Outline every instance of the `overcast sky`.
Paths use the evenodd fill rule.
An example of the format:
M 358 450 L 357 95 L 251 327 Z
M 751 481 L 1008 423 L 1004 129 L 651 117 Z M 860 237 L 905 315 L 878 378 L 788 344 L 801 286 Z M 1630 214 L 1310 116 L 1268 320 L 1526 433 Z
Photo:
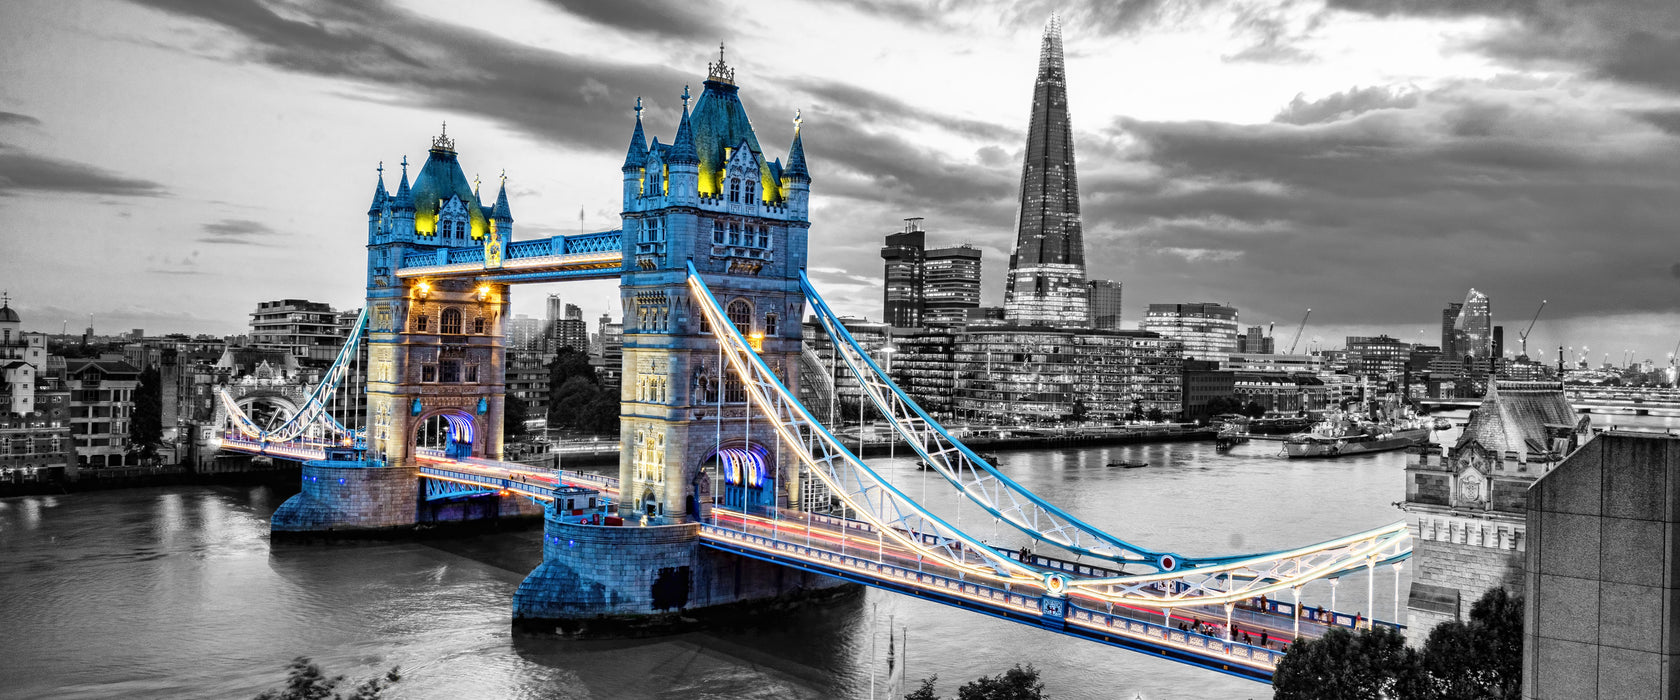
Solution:
M 638 95 L 646 100 L 649 135 L 671 140 L 685 83 L 697 89 L 722 40 L 767 157 L 784 157 L 799 107 L 812 176 L 812 275 L 841 312 L 879 317 L 880 238 L 909 216 L 925 216 L 932 244 L 971 242 L 985 250 L 986 303 L 1000 304 L 1040 34 L 1052 10 L 1062 12 L 1090 276 L 1122 280 L 1129 323 L 1152 301 L 1223 301 L 1239 307 L 1244 323 L 1275 323 L 1285 346 L 1306 308 L 1314 309 L 1305 336 L 1335 347 L 1351 332 L 1438 342 L 1440 309 L 1473 286 L 1489 294 L 1511 348 L 1541 299 L 1550 300 L 1529 346 L 1590 345 L 1594 357 L 1665 359 L 1680 336 L 1680 11 L 1672 0 L 1404 0 L 999 2 L 586 0 L 356 2 L 8 0 L 0 8 L 0 279 L 30 329 L 82 328 L 91 312 L 97 329 L 239 333 L 258 300 L 298 297 L 360 307 L 367 207 L 381 160 L 393 189 L 403 155 L 417 165 L 444 119 L 467 172 L 490 182 L 505 168 L 520 239 L 577 231 L 617 227 L 621 164 Z M 618 304 L 609 282 L 519 288 L 515 311 L 539 315 L 542 295 L 558 293 L 594 317 Z

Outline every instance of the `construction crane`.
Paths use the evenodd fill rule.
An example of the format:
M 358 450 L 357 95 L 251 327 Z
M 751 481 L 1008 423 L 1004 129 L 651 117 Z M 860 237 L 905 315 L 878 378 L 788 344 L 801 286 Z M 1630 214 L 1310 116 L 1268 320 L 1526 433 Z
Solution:
M 1539 315 L 1547 303 L 1547 300 L 1542 300 L 1533 317 L 1529 326 L 1519 335 L 1522 348 L 1522 357 L 1527 358 L 1526 346 L 1526 342 Z
M 1309 308 L 1303 317 L 1293 341 L 1288 354 L 1294 355 L 1296 349 L 1305 325 L 1311 313 L 1311 309 Z

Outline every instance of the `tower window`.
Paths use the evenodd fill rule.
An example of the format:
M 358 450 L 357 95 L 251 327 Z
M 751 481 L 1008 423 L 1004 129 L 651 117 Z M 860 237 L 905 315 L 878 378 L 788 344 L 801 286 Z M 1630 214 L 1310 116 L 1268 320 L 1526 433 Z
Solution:
M 741 181 L 737 178 L 730 178 L 730 202 L 735 203 L 741 201 Z
M 451 308 L 443 310 L 440 325 L 440 332 L 446 334 L 457 334 L 461 333 L 462 327 L 462 321 L 460 312 L 456 309 Z
M 755 201 L 756 183 L 749 180 L 746 184 L 745 191 L 744 202 L 751 203 Z
M 440 375 L 439 381 L 445 383 L 458 383 L 460 380 L 460 375 L 461 365 L 459 360 L 442 360 L 439 364 Z
M 424 332 L 428 330 L 429 321 L 429 317 L 424 314 L 417 316 L 415 326 L 417 331 Z
M 764 323 L 764 332 L 766 336 L 775 336 L 777 332 L 778 320 L 778 315 L 775 313 L 766 313 Z
M 741 334 L 745 335 L 749 333 L 752 313 L 751 305 L 745 300 L 737 299 L 729 304 L 726 312 L 729 319 Z
M 714 244 L 722 245 L 725 241 L 724 225 L 722 221 L 714 220 L 713 223 L 713 238 Z
M 729 245 L 741 245 L 741 234 L 739 225 L 732 223 L 729 227 Z
M 473 332 L 476 334 L 484 334 L 486 325 L 484 317 L 479 317 L 475 319 L 473 326 Z

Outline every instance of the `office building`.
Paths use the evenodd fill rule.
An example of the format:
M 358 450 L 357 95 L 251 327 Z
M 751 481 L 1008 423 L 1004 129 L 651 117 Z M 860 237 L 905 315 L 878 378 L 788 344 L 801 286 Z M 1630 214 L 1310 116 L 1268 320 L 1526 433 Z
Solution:
M 1237 338 L 1236 352 L 1244 354 L 1272 354 L 1274 350 L 1274 341 L 1272 337 L 1265 334 L 1261 326 L 1252 326 L 1247 328 L 1246 332 Z
M 521 313 L 505 323 L 506 341 L 506 346 L 509 351 L 519 350 L 524 351 L 541 351 L 543 344 L 543 320 L 530 317 Z
M 968 244 L 958 246 L 926 250 L 923 265 L 922 324 L 949 326 L 965 324 L 969 310 L 980 308 L 981 298 L 982 251 Z
M 1493 340 L 1490 301 L 1486 295 L 1473 288 L 1468 292 L 1453 326 L 1453 349 L 1457 356 L 1480 361 L 1490 360 L 1493 356 Z
M 1091 280 L 1087 283 L 1089 316 L 1092 328 L 1098 330 L 1120 330 L 1122 299 L 1122 286 L 1120 282 L 1112 280 Z
M 925 234 L 920 228 L 922 218 L 906 218 L 904 231 L 888 235 L 880 254 L 884 261 L 883 320 L 891 326 L 909 328 L 918 327 L 922 324 L 923 301 Z
M 71 358 L 66 360 L 66 386 L 69 391 L 69 420 L 80 467 L 95 468 L 138 465 L 137 456 L 126 454 L 133 407 L 133 395 L 139 383 L 140 371 L 114 355 L 108 358 L 94 359 Z M 290 349 L 282 351 L 291 356 Z
M 1464 304 L 1460 302 L 1453 302 L 1443 309 L 1441 325 L 1441 340 L 1440 347 L 1442 357 L 1457 361 L 1462 359 L 1455 346 L 1455 339 L 1454 328 Z
M 1149 304 L 1142 329 L 1181 341 L 1185 358 L 1224 361 L 1235 351 L 1238 325 L 1238 310 L 1222 303 L 1181 303 Z
M 1089 327 L 1084 253 L 1073 140 L 1069 114 L 1060 20 L 1053 18 L 1043 34 L 1021 181 L 1017 237 L 1006 279 L 1005 310 L 1007 322 L 1018 325 L 1082 328 Z
M 342 329 L 338 313 L 328 304 L 298 299 L 285 299 L 259 303 L 250 320 L 252 346 L 263 350 L 284 350 L 302 363 L 314 365 L 329 364 L 334 360 L 344 340 L 346 329 Z
M 1400 378 L 1410 358 L 1412 345 L 1383 334 L 1375 337 L 1351 336 L 1346 338 L 1348 357 L 1348 369 L 1351 373 L 1374 379 L 1392 380 Z

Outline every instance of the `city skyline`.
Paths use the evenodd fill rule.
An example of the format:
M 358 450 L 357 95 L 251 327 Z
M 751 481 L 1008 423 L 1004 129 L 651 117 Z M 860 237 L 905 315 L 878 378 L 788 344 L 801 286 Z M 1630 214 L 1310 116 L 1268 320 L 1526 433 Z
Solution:
M 0 205 L 11 218 L 5 285 L 32 329 L 79 328 L 91 311 L 98 329 L 235 333 L 262 299 L 305 298 L 353 309 L 360 292 L 348 283 L 374 166 L 421 156 L 439 121 L 450 120 L 467 170 L 491 181 L 505 167 L 523 237 L 576 231 L 579 207 L 588 230 L 613 228 L 622 124 L 638 94 L 648 101 L 650 131 L 672 132 L 682 84 L 697 85 L 719 39 L 762 105 L 753 114 L 772 149 L 785 149 L 794 108 L 804 108 L 807 147 L 833 186 L 813 203 L 813 242 L 826 264 L 811 271 L 842 312 L 873 315 L 877 235 L 906 216 L 925 216 L 1001 261 L 1007 255 L 1038 38 L 1052 7 L 1028 3 L 938 12 L 904 4 L 848 4 L 826 25 L 787 35 L 816 5 L 761 7 L 748 22 L 723 23 L 725 13 L 650 3 L 627 12 L 570 2 L 512 6 L 472 27 L 436 19 L 428 3 L 347 8 L 221 2 L 212 9 L 111 1 L 86 5 L 18 4 L 4 8 L 8 79 L 0 101 Z M 1243 323 L 1291 325 L 1311 306 L 1307 338 L 1388 333 L 1409 343 L 1443 305 L 1474 285 L 1492 298 L 1495 324 L 1521 327 L 1541 298 L 1551 300 L 1528 345 L 1543 354 L 1565 345 L 1662 361 L 1673 346 L 1671 298 L 1679 266 L 1661 246 L 1672 227 L 1679 109 L 1664 53 L 1636 53 L 1622 35 L 1660 36 L 1673 18 L 1581 8 L 1526 10 L 1499 4 L 1412 5 L 1407 13 L 1336 1 L 1172 10 L 1149 4 L 1061 7 L 1091 275 L 1124 281 L 1134 321 L 1147 303 L 1179 299 L 1242 299 Z M 588 317 L 617 308 L 610 291 L 578 290 Z M 987 267 L 983 304 L 1001 304 L 1003 269 Z M 535 315 L 542 294 L 529 293 L 514 310 Z M 245 279 L 255 265 L 291 273 Z M 80 276 L 105 282 L 67 288 L 59 280 Z M 1560 41 L 1523 42 L 1540 31 Z

